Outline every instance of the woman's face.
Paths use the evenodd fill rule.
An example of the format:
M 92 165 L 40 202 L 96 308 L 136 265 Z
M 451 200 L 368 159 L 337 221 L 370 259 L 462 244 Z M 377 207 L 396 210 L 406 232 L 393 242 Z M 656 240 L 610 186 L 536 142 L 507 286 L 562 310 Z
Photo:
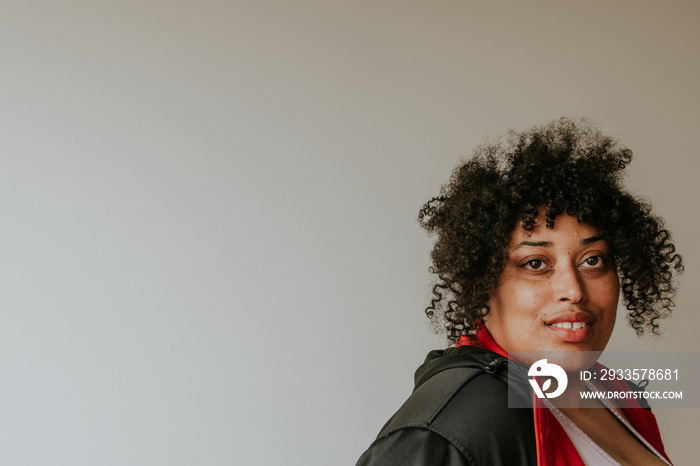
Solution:
M 606 241 L 599 236 L 595 228 L 585 224 L 579 224 L 575 218 L 564 214 L 556 218 L 554 229 L 546 229 L 544 215 L 540 214 L 534 231 L 528 232 L 518 226 L 513 233 L 507 251 L 508 255 L 507 264 L 500 277 L 498 289 L 488 303 L 490 310 L 484 323 L 497 343 L 506 351 L 603 351 L 614 329 L 619 293 L 619 281 Z

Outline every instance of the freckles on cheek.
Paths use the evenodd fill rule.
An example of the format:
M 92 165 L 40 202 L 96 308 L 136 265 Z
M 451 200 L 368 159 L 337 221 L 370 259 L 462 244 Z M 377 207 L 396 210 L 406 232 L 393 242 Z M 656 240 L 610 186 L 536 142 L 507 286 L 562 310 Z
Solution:
M 546 308 L 543 294 L 535 290 L 531 289 L 525 292 L 520 293 L 517 298 L 517 308 L 519 311 L 519 317 L 527 320 L 534 325 L 539 320 Z
M 541 294 L 531 288 L 529 289 L 509 290 L 501 295 L 499 304 L 501 309 L 500 316 L 502 319 L 507 320 L 512 323 L 519 320 L 521 326 L 526 321 L 531 321 L 537 318 L 543 306 L 541 302 Z
M 514 303 L 521 308 L 530 308 L 537 305 L 543 298 L 542 293 L 533 287 L 527 287 L 518 290 L 514 290 L 510 297 L 510 301 Z

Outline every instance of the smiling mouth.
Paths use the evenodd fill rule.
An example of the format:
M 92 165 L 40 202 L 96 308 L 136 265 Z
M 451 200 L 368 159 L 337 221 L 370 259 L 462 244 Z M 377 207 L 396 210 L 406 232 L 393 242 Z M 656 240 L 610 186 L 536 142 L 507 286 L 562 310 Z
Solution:
M 560 329 L 573 330 L 578 330 L 590 326 L 590 323 L 584 322 L 559 322 L 548 325 Z
M 561 340 L 568 343 L 581 343 L 587 340 L 591 337 L 593 322 L 581 320 L 577 321 L 560 321 L 547 324 L 547 327 Z

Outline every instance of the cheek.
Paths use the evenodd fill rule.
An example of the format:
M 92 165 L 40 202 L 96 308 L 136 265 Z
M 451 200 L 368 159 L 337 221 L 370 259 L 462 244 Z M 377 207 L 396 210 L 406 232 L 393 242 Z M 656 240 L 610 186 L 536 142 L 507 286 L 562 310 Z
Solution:
M 508 320 L 512 324 L 517 320 L 521 321 L 526 320 L 530 321 L 537 317 L 544 306 L 547 296 L 546 291 L 530 284 L 526 286 L 512 283 L 505 283 L 491 302 L 495 305 L 492 309 L 497 310 L 499 320 Z
M 596 296 L 600 306 L 608 313 L 616 313 L 619 297 L 620 290 L 619 283 L 617 276 L 614 276 L 594 289 L 594 296 Z
M 595 298 L 595 304 L 601 312 L 601 316 L 604 330 L 608 335 L 608 339 L 615 326 L 617 315 L 617 310 L 619 302 L 619 282 L 616 275 L 609 277 L 609 280 L 601 282 L 591 290 L 592 294 Z

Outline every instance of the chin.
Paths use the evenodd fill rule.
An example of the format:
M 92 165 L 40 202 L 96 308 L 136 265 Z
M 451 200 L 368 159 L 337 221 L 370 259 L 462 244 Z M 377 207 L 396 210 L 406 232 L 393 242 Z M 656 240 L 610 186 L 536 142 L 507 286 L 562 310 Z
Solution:
M 547 359 L 549 363 L 553 363 L 558 365 L 568 372 L 573 372 L 589 369 L 598 359 L 606 346 L 607 342 L 587 341 L 573 343 L 555 339 L 548 342 L 549 343 L 542 342 L 535 347 L 523 345 L 528 350 L 511 351 L 516 359 L 526 364 L 530 365 L 539 360 L 543 359 Z

